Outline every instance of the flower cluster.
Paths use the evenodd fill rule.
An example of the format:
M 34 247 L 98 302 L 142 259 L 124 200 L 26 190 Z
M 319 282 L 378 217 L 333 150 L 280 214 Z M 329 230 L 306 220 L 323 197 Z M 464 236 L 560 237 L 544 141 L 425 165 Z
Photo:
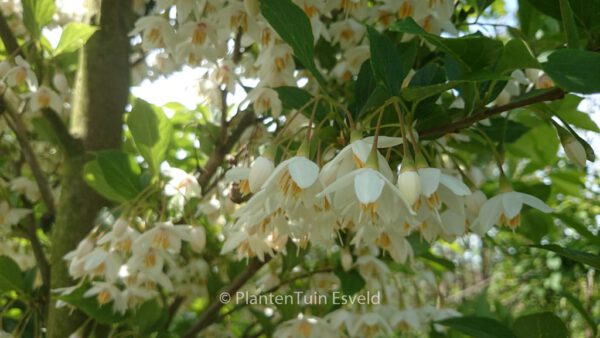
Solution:
M 220 88 L 226 88 L 232 94 L 238 84 L 249 86 L 242 81 L 247 80 L 253 85 L 246 98 L 258 115 L 269 113 L 276 118 L 281 114 L 282 105 L 274 88 L 281 86 L 295 86 L 298 81 L 312 77 L 306 71 L 297 71 L 291 48 L 277 34 L 260 14 L 258 0 L 234 1 L 219 0 L 197 1 L 159 0 L 153 14 L 139 18 L 130 35 L 141 37 L 140 49 L 151 52 L 147 63 L 139 63 L 134 72 L 139 75 L 146 73 L 149 65 L 151 74 L 168 74 L 182 65 L 201 67 L 207 71 L 198 84 L 208 104 L 221 105 Z M 357 74 L 361 65 L 370 55 L 364 24 L 370 24 L 383 30 L 397 20 L 411 16 L 428 32 L 438 34 L 443 30 L 452 34 L 457 33 L 450 20 L 453 10 L 453 0 L 428 1 L 402 0 L 378 2 L 371 6 L 368 1 L 338 1 L 294 0 L 310 20 L 315 43 L 322 39 L 339 48 L 341 57 L 329 74 L 331 79 L 340 82 L 347 81 Z
M 285 160 L 275 167 L 272 160 L 264 156 L 258 157 L 249 169 L 231 169 L 230 178 L 238 181 L 242 194 L 253 194 L 248 202 L 235 213 L 237 220 L 228 230 L 227 239 L 223 247 L 223 254 L 236 249 L 239 257 L 256 256 L 263 260 L 265 254 L 271 255 L 284 250 L 289 238 L 302 248 L 310 242 L 323 247 L 329 247 L 344 238 L 357 249 L 375 247 L 385 251 L 397 262 L 404 262 L 411 257 L 413 251 L 405 237 L 416 231 L 429 243 L 439 238 L 450 241 L 470 230 L 483 234 L 494 224 L 517 227 L 523 203 L 545 212 L 551 212 L 550 208 L 534 196 L 508 190 L 488 200 L 480 190 L 472 190 L 452 170 L 436 168 L 423 164 L 415 168 L 408 164 L 401 165 L 397 175 L 377 149 L 394 147 L 402 143 L 402 138 L 381 137 L 375 142 L 373 137 L 353 140 L 321 168 L 302 153 Z
M 14 64 L 6 60 L 0 62 L 0 79 L 9 87 L 20 91 L 23 98 L 28 100 L 28 108 L 33 113 L 38 113 L 44 109 L 51 109 L 60 114 L 63 112 L 64 100 L 62 96 L 68 95 L 69 89 L 65 75 L 57 72 L 53 78 L 53 85 L 59 93 L 53 89 L 45 85 L 39 85 L 38 79 L 30 64 L 20 56 L 16 56 L 14 60 Z
M 66 255 L 65 259 L 69 262 L 69 272 L 75 279 L 81 279 L 81 283 L 92 283 L 84 295 L 88 297 L 96 296 L 100 305 L 112 302 L 114 311 L 125 312 L 128 308 L 133 308 L 145 300 L 157 297 L 160 289 L 175 294 L 195 295 L 199 296 L 205 293 L 204 289 L 207 264 L 200 258 L 182 262 L 178 259 L 184 242 L 189 243 L 189 248 L 194 252 L 199 253 L 203 251 L 206 241 L 204 228 L 185 225 L 175 225 L 170 222 L 155 222 L 150 226 L 138 220 L 131 222 L 124 218 L 118 218 L 107 231 L 100 231 L 82 241 L 75 250 Z M 67 295 L 80 286 L 74 286 L 61 291 Z

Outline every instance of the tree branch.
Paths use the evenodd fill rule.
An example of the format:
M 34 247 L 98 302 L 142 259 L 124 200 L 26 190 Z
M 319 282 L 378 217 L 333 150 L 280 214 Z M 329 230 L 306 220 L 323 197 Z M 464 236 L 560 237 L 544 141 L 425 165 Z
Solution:
M 253 111 L 249 109 L 239 113 L 232 120 L 228 122 L 228 125 L 236 125 L 236 126 L 228 137 L 222 143 L 220 142 L 216 145 L 214 150 L 208 161 L 203 168 L 198 181 L 204 191 L 209 185 L 211 179 L 222 163 L 225 157 L 233 148 L 237 143 L 247 128 L 254 124 L 257 120 Z
M 5 47 L 5 50 L 12 54 L 19 53 L 20 48 L 16 39 L 7 22 L 3 12 L 0 9 L 0 37 Z
M 194 338 L 200 332 L 213 323 L 216 318 L 218 318 L 218 311 L 225 305 L 219 298 L 220 295 L 226 293 L 230 295 L 234 294 L 265 265 L 269 262 L 271 258 L 270 256 L 266 256 L 263 262 L 255 258 L 250 263 L 243 272 L 236 277 L 228 286 L 220 291 L 217 296 L 207 307 L 198 318 L 197 322 L 181 337 L 186 338 Z
M 29 166 L 40 191 L 42 199 L 50 214 L 55 215 L 55 204 L 53 195 L 49 185 L 36 157 L 27 135 L 27 130 L 19 114 L 16 95 L 7 89 L 0 99 L 0 111 L 4 112 L 4 116 L 9 126 L 15 134 L 25 159 Z
M 501 113 L 533 104 L 546 101 L 551 101 L 561 99 L 566 95 L 566 92 L 559 88 L 555 88 L 541 94 L 516 101 L 500 106 L 490 108 L 482 111 L 462 120 L 443 126 L 422 131 L 418 134 L 422 138 L 434 138 L 463 129 L 467 128 L 480 121 Z

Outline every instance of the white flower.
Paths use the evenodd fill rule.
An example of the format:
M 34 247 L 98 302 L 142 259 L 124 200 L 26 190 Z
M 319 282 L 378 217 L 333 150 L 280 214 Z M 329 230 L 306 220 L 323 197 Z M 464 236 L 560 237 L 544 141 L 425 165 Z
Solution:
M 333 330 L 323 319 L 316 317 L 312 317 L 300 315 L 298 318 L 286 321 L 279 325 L 273 336 L 275 337 L 288 338 L 320 338 L 339 337 L 340 335 Z
M 252 89 L 248 95 L 247 100 L 253 103 L 253 107 L 256 115 L 260 116 L 270 112 L 272 116 L 276 118 L 279 117 L 282 111 L 282 104 L 276 91 L 270 88 L 262 87 L 258 87 L 253 89 Z
M 523 204 L 528 205 L 545 213 L 549 213 L 553 211 L 551 208 L 538 198 L 524 193 L 513 191 L 505 192 L 493 197 L 485 202 L 481 208 L 478 218 L 473 222 L 472 227 L 473 231 L 482 235 L 486 233 L 494 224 L 507 226 L 514 229 L 520 224 L 520 214 Z
M 445 174 L 438 168 L 422 168 L 417 170 L 421 181 L 421 193 L 430 209 L 436 209 L 440 207 L 440 201 L 438 191 L 440 185 L 442 185 L 449 189 L 453 193 L 458 196 L 466 196 L 470 194 L 470 190 L 463 182 L 452 176 Z
M 150 50 L 156 48 L 165 48 L 170 49 L 175 41 L 175 34 L 167 19 L 161 16 L 145 16 L 136 21 L 134 29 L 129 35 L 132 36 L 142 33 L 142 48 L 145 50 Z
M 122 291 L 113 284 L 108 282 L 98 282 L 94 281 L 92 287 L 84 293 L 84 297 L 89 297 L 96 296 L 97 300 L 100 305 L 103 305 L 113 301 L 113 311 L 121 313 L 125 313 L 127 309 L 127 304 L 126 300 L 122 295 Z
M 174 225 L 171 221 L 165 222 L 157 222 L 151 229 L 146 231 L 137 238 L 134 242 L 134 251 L 139 250 L 144 250 L 150 247 L 170 252 L 175 254 L 180 252 L 182 240 L 189 240 L 189 232 L 187 226 L 183 225 Z
M 201 197 L 201 188 L 195 176 L 177 168 L 168 168 L 163 171 L 165 175 L 171 178 L 166 184 L 164 188 L 165 190 L 165 195 L 172 196 L 171 202 L 175 210 L 181 210 L 186 202 L 193 197 Z
M 19 193 L 25 195 L 28 200 L 32 202 L 38 201 L 40 197 L 40 192 L 36 182 L 25 177 L 21 176 L 11 180 L 10 185 L 11 190 Z
M 17 56 L 15 59 L 16 66 L 6 72 L 4 78 L 7 84 L 11 87 L 20 86 L 26 84 L 31 88 L 37 88 L 38 84 L 37 78 L 35 74 L 32 70 L 28 62 L 24 60 L 21 56 Z
M 356 319 L 353 326 L 349 331 L 350 335 L 356 337 L 372 337 L 387 336 L 392 333 L 392 329 L 386 320 L 378 313 L 373 312 L 371 313 L 367 313 L 356 316 Z
M 108 251 L 102 248 L 97 247 L 84 257 L 82 259 L 84 262 L 83 269 L 85 273 L 91 276 L 96 277 L 96 276 L 105 278 L 106 280 L 113 281 L 118 277 L 120 267 L 122 265 L 120 257 L 113 251 Z
M 137 231 L 130 227 L 127 220 L 123 218 L 119 218 L 113 225 L 112 229 L 107 233 L 102 236 L 97 242 L 98 245 L 102 245 L 106 243 L 110 243 L 111 249 L 117 251 L 126 253 L 131 252 L 132 248 L 133 242 L 139 235 Z
M 49 108 L 60 114 L 63 108 L 63 101 L 57 93 L 51 89 L 45 86 L 41 86 L 40 88 L 30 96 L 30 108 L 32 112 L 38 112 L 39 110 Z
M 415 170 L 408 170 L 401 172 L 398 176 L 397 184 L 400 191 L 404 196 L 408 204 L 415 207 L 419 198 L 421 194 L 421 181 L 418 174 Z
M 370 168 L 357 169 L 338 179 L 316 196 L 320 198 L 328 195 L 333 194 L 333 205 L 335 209 L 339 211 L 341 215 L 351 219 L 356 223 L 360 224 L 367 223 L 375 223 L 390 224 L 395 222 L 404 223 L 413 223 L 412 219 L 415 214 L 398 189 L 380 172 Z
M 258 192 L 266 181 L 274 171 L 274 161 L 263 156 L 258 156 L 254 161 L 249 171 L 248 176 L 248 180 L 249 188 L 252 193 Z
M 336 43 L 336 42 L 340 43 L 340 47 L 343 49 L 348 49 L 348 48 L 356 46 L 365 34 L 365 28 L 362 24 L 351 18 L 333 23 L 332 23 L 330 28 L 330 32 L 332 36 L 332 42 Z
M 206 245 L 206 233 L 204 227 L 200 226 L 196 226 L 198 227 L 191 227 L 190 232 L 189 240 L 192 250 L 196 252 L 197 253 L 201 253 L 204 249 Z
M 66 76 L 61 72 L 57 71 L 54 75 L 52 81 L 53 85 L 61 94 L 65 94 L 68 93 L 69 89 L 69 85 Z
M 341 150 L 333 159 L 323 166 L 320 176 L 320 180 L 326 187 L 339 178 L 358 168 L 365 168 L 367 159 L 371 150 L 374 138 L 372 137 L 367 137 L 352 142 Z M 402 139 L 397 137 L 392 137 L 380 136 L 377 143 L 378 148 L 387 148 L 402 144 Z M 386 160 L 382 155 L 377 153 L 379 169 L 384 176 L 389 180 L 393 180 L 394 175 Z
M 7 202 L 3 201 L 0 204 L 0 228 L 5 227 L 9 227 L 18 224 L 20 220 L 32 212 L 32 210 L 27 209 L 11 208 Z
M 4 78 L 4 77 L 7 73 L 12 67 L 12 66 L 8 60 L 4 60 L 0 62 L 0 78 Z

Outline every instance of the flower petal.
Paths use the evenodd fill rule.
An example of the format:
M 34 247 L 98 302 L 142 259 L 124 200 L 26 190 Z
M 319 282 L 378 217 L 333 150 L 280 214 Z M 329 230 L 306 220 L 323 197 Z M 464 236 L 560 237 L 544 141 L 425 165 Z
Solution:
M 522 208 L 523 200 L 521 194 L 513 192 L 508 192 L 501 195 L 504 213 L 507 218 L 511 219 L 518 215 Z
M 546 204 L 541 200 L 538 198 L 531 195 L 526 194 L 522 193 L 518 193 L 521 197 L 523 201 L 523 203 L 528 205 L 545 213 L 549 213 L 553 211 L 553 209 Z
M 378 200 L 381 195 L 383 188 L 385 184 L 384 180 L 372 169 L 366 169 L 354 177 L 354 186 L 356 195 L 359 201 L 364 204 L 372 203 Z
M 455 194 L 461 196 L 465 196 L 470 194 L 471 193 L 469 188 L 463 182 L 456 178 L 452 176 L 444 174 L 441 174 L 440 181 L 440 183 L 447 187 L 448 188 Z
M 425 168 L 417 170 L 421 181 L 422 193 L 424 196 L 428 197 L 434 193 L 438 188 L 440 181 L 441 174 L 441 170 L 437 168 Z
M 300 188 L 305 189 L 309 187 L 314 184 L 318 177 L 319 171 L 319 167 L 313 162 L 304 157 L 297 157 L 292 161 L 288 164 L 288 170 L 292 178 L 295 182 Z

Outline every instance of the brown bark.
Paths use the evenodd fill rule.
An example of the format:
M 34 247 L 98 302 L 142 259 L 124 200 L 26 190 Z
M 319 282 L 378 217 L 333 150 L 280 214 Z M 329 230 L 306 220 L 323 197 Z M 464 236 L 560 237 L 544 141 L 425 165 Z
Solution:
M 129 39 L 127 35 L 131 27 L 132 18 L 131 9 L 131 0 L 96 0 L 89 3 L 89 11 L 91 23 L 99 25 L 99 29 L 90 39 L 80 53 L 79 66 L 76 82 L 70 131 L 76 141 L 64 154 L 62 178 L 62 191 L 58 206 L 56 222 L 51 237 L 51 284 L 53 289 L 74 285 L 68 273 L 68 268 L 63 258 L 66 253 L 74 249 L 93 227 L 99 210 L 109 204 L 83 181 L 83 166 L 89 158 L 89 152 L 120 147 L 122 140 L 123 113 L 128 100 L 130 82 L 129 73 Z M 48 321 L 48 337 L 53 338 L 67 337 L 81 326 L 86 317 L 80 312 L 71 313 L 68 309 L 51 306 Z

